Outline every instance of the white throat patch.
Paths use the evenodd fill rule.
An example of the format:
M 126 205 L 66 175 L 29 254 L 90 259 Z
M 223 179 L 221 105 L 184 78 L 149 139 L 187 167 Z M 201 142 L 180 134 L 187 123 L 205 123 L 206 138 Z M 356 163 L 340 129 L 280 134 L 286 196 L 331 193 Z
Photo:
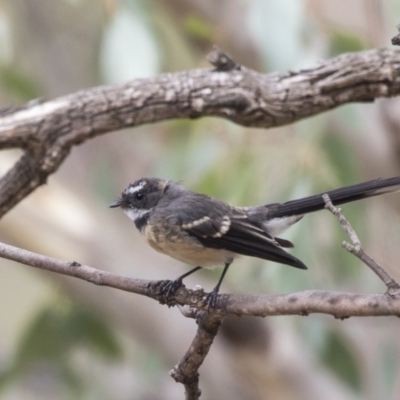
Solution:
M 146 209 L 138 209 L 128 208 L 123 210 L 125 213 L 129 218 L 130 219 L 135 222 L 137 220 L 141 218 L 150 212 L 152 210 Z

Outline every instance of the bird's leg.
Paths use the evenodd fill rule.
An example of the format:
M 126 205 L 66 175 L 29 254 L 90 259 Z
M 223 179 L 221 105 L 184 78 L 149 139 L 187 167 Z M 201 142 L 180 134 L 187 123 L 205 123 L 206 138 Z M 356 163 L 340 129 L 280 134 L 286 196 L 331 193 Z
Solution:
M 215 308 L 216 302 L 221 284 L 226 274 L 228 269 L 231 264 L 231 262 L 227 263 L 226 263 L 223 271 L 219 280 L 217 284 L 211 292 L 207 295 L 206 299 L 206 303 L 207 303 L 209 308 L 211 307 Z
M 174 280 L 167 281 L 165 285 L 162 290 L 165 299 L 168 300 L 169 296 L 175 292 L 182 284 L 183 279 L 195 272 L 201 269 L 203 267 L 198 266 L 184 274 L 180 276 Z

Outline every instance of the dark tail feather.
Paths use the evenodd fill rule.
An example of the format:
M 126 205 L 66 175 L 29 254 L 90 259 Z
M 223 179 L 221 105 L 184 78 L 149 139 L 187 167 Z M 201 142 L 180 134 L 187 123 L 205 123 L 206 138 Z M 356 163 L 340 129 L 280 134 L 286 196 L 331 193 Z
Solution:
M 322 198 L 322 194 L 328 194 L 333 204 L 338 205 L 350 202 L 400 190 L 400 176 L 386 179 L 378 179 L 337 189 L 296 200 L 289 201 L 281 204 L 274 204 L 268 205 L 268 219 L 294 215 L 300 215 L 320 210 L 324 208 L 325 204 Z

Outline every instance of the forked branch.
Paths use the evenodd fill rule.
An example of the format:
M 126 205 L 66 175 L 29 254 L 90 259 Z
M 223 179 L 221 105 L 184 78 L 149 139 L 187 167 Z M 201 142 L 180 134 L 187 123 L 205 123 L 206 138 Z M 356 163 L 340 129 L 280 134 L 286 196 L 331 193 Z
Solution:
M 326 206 L 339 220 L 343 228 L 351 239 L 353 244 L 345 243 L 344 247 L 361 259 L 377 274 L 388 287 L 388 291 L 383 294 L 359 294 L 317 291 L 308 291 L 279 295 L 264 295 L 260 296 L 225 294 L 219 296 L 216 308 L 209 311 L 204 290 L 190 290 L 183 286 L 174 293 L 170 303 L 184 306 L 182 314 L 196 319 L 198 326 L 196 335 L 190 347 L 182 359 L 170 372 L 173 378 L 184 385 L 186 400 L 198 400 L 201 394 L 198 371 L 209 351 L 223 319 L 229 316 L 267 316 L 292 314 L 306 316 L 312 313 L 324 313 L 342 319 L 352 316 L 380 316 L 385 315 L 400 316 L 400 289 L 398 284 L 373 260 L 365 253 L 354 230 L 338 208 L 333 206 L 328 196 L 323 195 Z M 95 284 L 107 286 L 147 296 L 164 304 L 164 296 L 162 290 L 165 281 L 148 281 L 130 278 L 82 265 L 77 262 L 68 262 L 44 256 L 8 245 L 0 243 L 0 257 L 15 261 L 30 266 L 82 279 Z
M 321 313 L 331 315 L 338 319 L 353 316 L 400 316 L 400 293 L 390 296 L 386 294 L 360 294 L 312 290 L 287 294 L 259 295 L 219 294 L 216 308 L 212 310 L 212 314 L 222 318 L 230 316 L 254 316 L 305 315 L 313 313 Z M 0 243 L 0 257 L 15 261 L 25 265 L 78 278 L 97 285 L 110 287 L 146 296 L 163 303 L 165 302 L 164 296 L 161 290 L 166 281 L 152 281 L 133 278 L 97 269 L 74 262 L 64 261 L 35 253 L 2 243 Z M 185 305 L 196 310 L 208 311 L 204 290 L 190 290 L 182 286 L 171 297 L 169 304 Z
M 389 295 L 400 295 L 400 285 L 379 265 L 363 250 L 361 243 L 354 229 L 344 216 L 340 208 L 333 205 L 328 195 L 324 193 L 323 198 L 326 204 L 326 208 L 329 210 L 338 218 L 339 222 L 343 229 L 349 237 L 352 243 L 351 244 L 345 241 L 342 242 L 342 247 L 357 257 L 375 273 L 384 283 L 387 287 Z

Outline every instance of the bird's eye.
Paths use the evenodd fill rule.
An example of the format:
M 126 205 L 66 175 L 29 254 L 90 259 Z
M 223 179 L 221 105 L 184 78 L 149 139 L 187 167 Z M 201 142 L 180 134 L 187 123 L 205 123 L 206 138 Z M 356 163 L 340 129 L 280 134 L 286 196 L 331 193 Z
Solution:
M 137 192 L 135 198 L 136 196 L 136 199 L 140 201 L 141 200 L 144 198 L 144 194 L 141 192 Z

